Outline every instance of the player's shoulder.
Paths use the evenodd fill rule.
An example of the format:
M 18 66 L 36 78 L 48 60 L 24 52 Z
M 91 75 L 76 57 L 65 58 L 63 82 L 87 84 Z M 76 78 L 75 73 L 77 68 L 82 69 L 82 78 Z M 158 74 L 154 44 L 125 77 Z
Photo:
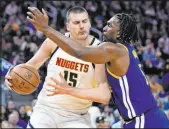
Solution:
M 47 38 L 44 40 L 44 43 L 56 45 L 54 46 L 57 46 L 56 43 L 54 43 L 51 39 Z
M 43 48 L 47 53 L 47 51 L 52 54 L 55 50 L 57 48 L 57 44 L 52 41 L 51 39 L 47 38 L 43 41 L 43 42 L 41 46 L 41 48 Z

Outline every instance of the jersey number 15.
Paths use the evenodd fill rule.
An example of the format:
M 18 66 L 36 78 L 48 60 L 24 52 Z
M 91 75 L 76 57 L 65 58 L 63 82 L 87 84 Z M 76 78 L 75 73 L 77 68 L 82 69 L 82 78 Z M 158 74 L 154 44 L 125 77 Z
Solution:
M 70 86 L 76 87 L 77 83 L 78 74 L 71 72 L 68 71 L 64 71 L 64 78 Z

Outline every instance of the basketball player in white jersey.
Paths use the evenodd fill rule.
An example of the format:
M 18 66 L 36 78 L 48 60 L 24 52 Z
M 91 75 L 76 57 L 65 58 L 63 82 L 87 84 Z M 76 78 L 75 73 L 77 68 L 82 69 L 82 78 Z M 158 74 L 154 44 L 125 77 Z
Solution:
M 90 128 L 90 117 L 88 113 L 87 114 L 88 110 L 91 106 L 93 101 L 102 103 L 107 104 L 110 99 L 110 94 L 109 87 L 107 83 L 101 83 L 104 78 L 99 77 L 100 73 L 103 77 L 105 74 L 104 65 L 98 64 L 100 65 L 95 65 L 89 62 L 85 62 L 66 53 L 61 49 L 52 41 L 50 39 L 46 39 L 38 51 L 26 64 L 33 65 L 37 70 L 49 57 L 50 59 L 47 69 L 47 76 L 45 80 L 44 85 L 39 95 L 38 94 L 38 99 L 28 124 L 28 128 L 79 128 L 77 127 L 84 128 Z M 81 43 L 81 45 L 89 46 L 91 45 L 95 46 L 99 44 L 99 40 L 89 34 L 90 29 L 91 25 L 89 19 L 87 11 L 84 8 L 76 6 L 68 10 L 67 15 L 67 30 L 70 32 L 65 35 Z M 60 95 L 53 95 L 46 91 L 50 91 L 50 86 L 48 86 L 48 83 L 51 83 L 49 78 L 51 77 L 55 78 L 60 79 L 59 73 L 61 73 L 64 77 L 69 86 L 83 89 L 85 89 L 81 91 L 86 95 L 82 95 L 76 99 L 76 97 L 64 94 Z M 6 83 L 9 89 L 11 85 L 8 80 L 12 78 L 7 74 L 6 77 Z M 94 92 L 96 91 L 92 88 L 96 88 L 98 92 Z

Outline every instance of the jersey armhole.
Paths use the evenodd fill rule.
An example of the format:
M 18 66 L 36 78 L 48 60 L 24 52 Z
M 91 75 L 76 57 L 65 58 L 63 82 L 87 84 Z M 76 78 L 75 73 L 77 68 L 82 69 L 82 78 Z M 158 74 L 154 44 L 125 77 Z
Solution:
M 92 46 L 95 40 L 95 37 L 93 37 L 93 39 L 89 45 Z M 93 68 L 95 69 L 95 65 L 96 64 L 92 63 Z
M 93 39 L 89 45 L 92 45 L 94 43 L 95 39 L 95 37 L 93 37 Z
M 124 45 L 120 43 L 117 43 L 126 49 L 128 53 L 129 53 L 129 52 L 128 48 Z
M 52 53 L 49 58 L 50 60 L 54 54 L 59 48 L 59 46 L 56 47 L 56 48 Z
M 107 64 L 105 64 L 105 67 L 108 73 L 115 78 L 118 79 L 121 77 L 119 76 L 118 76 L 111 72 L 107 66 Z

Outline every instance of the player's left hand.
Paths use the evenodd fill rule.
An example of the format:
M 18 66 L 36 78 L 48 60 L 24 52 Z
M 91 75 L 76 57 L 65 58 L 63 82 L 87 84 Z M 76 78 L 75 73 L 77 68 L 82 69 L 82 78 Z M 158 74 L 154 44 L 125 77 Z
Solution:
M 45 31 L 45 30 L 48 26 L 48 21 L 49 19 L 46 11 L 42 8 L 42 12 L 38 9 L 35 7 L 28 7 L 29 12 L 26 13 L 28 14 L 27 18 L 34 26 L 37 30 L 42 32 Z
M 70 88 L 71 88 L 67 83 L 65 79 L 64 78 L 61 73 L 59 75 L 61 79 L 61 81 L 59 81 L 56 79 L 52 77 L 51 77 L 49 81 L 47 81 L 47 83 L 48 87 L 52 87 L 53 89 L 49 88 L 47 89 L 46 87 L 47 95 L 48 96 L 53 96 L 57 94 L 66 94 L 67 93 L 67 89 Z

